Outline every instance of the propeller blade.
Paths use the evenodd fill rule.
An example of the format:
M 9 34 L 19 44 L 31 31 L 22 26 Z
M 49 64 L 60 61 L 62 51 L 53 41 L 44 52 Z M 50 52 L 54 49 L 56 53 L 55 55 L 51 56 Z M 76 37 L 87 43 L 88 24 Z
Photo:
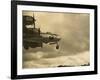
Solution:
M 34 24 L 33 22 L 34 25 L 34 29 L 35 27 L 35 21 L 34 12 L 33 14 L 33 18 Z

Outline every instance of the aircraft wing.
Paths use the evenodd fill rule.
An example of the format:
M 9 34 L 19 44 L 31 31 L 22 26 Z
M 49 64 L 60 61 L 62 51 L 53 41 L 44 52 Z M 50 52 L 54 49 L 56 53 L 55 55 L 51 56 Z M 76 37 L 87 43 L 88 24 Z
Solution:
M 42 43 L 42 38 L 24 38 L 24 41 L 29 42 L 41 43 Z

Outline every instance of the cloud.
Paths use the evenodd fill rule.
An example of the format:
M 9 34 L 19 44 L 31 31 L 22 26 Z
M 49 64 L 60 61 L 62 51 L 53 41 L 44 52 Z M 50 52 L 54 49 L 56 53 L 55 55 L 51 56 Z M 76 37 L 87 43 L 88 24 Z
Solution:
M 79 53 L 76 55 L 62 56 L 60 56 L 49 58 L 42 57 L 45 56 L 46 52 L 45 54 L 40 52 L 41 53 L 36 53 L 36 55 L 35 55 L 31 53 L 27 54 L 27 56 L 26 56 L 29 60 L 24 61 L 23 63 L 23 67 L 26 68 L 40 68 L 44 67 L 42 68 L 49 67 L 56 67 L 60 65 L 73 66 L 78 66 L 86 64 L 88 64 L 90 60 L 89 56 L 89 52 L 88 51 L 84 51 L 86 52 Z

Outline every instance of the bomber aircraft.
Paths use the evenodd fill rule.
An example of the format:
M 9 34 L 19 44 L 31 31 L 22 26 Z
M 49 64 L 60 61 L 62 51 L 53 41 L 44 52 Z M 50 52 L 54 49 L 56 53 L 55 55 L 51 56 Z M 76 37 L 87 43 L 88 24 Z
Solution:
M 46 32 L 46 33 L 41 32 L 40 28 L 36 28 L 35 25 L 35 21 L 36 21 L 34 17 L 34 13 L 33 12 L 33 16 L 29 16 L 23 15 L 23 45 L 25 49 L 28 49 L 29 47 L 34 48 L 39 47 L 43 47 L 44 42 L 46 44 L 51 44 L 49 45 L 56 44 L 56 49 L 59 49 L 59 44 L 58 43 L 61 39 L 58 34 L 54 34 L 50 32 Z M 31 26 L 32 27 L 27 27 L 27 26 Z

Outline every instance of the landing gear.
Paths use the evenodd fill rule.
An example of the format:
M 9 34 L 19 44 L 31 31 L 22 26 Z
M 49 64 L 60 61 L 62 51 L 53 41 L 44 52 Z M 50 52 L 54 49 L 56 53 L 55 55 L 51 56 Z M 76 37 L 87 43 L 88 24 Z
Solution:
M 59 49 L 59 46 L 57 42 L 56 49 Z
M 29 48 L 28 44 L 25 40 L 23 43 L 24 47 L 24 49 L 28 50 Z

